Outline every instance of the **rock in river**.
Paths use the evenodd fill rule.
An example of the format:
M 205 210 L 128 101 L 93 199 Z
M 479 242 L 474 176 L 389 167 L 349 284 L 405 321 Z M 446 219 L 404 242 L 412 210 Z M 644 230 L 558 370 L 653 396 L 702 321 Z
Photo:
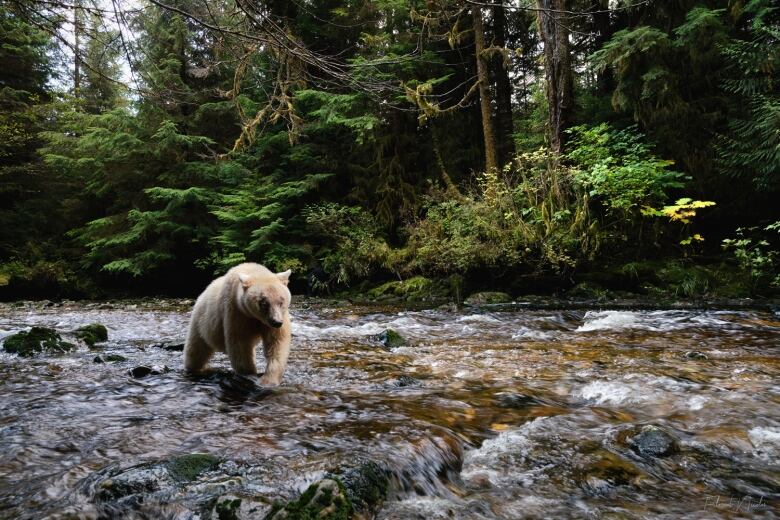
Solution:
M 204 472 L 212 469 L 220 463 L 220 459 L 208 454 L 193 453 L 180 456 L 166 462 L 145 464 L 128 469 L 100 483 L 98 495 L 101 500 L 113 500 L 141 493 L 150 493 L 191 481 Z
M 388 350 L 406 345 L 407 343 L 405 339 L 399 333 L 392 329 L 386 329 L 380 333 L 371 337 L 375 341 L 376 341 L 386 350 Z
M 509 294 L 502 292 L 478 292 L 471 295 L 463 302 L 468 305 L 478 305 L 493 304 L 508 303 L 513 300 Z
M 107 328 L 103 325 L 98 323 L 94 323 L 78 328 L 74 333 L 75 336 L 91 347 L 97 343 L 107 341 L 108 339 L 108 333 Z
M 48 353 L 62 353 L 71 351 L 76 348 L 74 344 L 62 340 L 61 336 L 53 329 L 42 327 L 33 327 L 28 331 L 24 331 L 10 336 L 5 339 L 3 343 L 3 347 L 5 351 L 16 354 L 23 357 L 31 357 L 38 353 L 45 351 Z
M 637 454 L 645 458 L 656 457 L 664 457 L 675 453 L 679 451 L 679 444 L 676 438 L 664 429 L 653 425 L 646 425 L 637 433 L 628 437 L 627 440 L 629 447 Z

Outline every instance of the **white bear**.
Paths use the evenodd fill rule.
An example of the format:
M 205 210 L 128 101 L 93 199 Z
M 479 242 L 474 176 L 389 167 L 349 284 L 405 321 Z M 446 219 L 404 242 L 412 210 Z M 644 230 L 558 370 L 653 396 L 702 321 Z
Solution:
M 203 369 L 214 352 L 225 352 L 229 358 L 235 372 L 241 374 L 256 374 L 255 348 L 262 339 L 266 364 L 266 371 L 260 380 L 262 384 L 277 385 L 281 382 L 287 363 L 291 339 L 291 326 L 289 312 L 291 295 L 287 285 L 291 271 L 274 273 L 261 265 L 253 263 L 244 263 L 230 269 L 225 275 L 214 280 L 198 298 L 192 312 L 184 352 L 184 366 L 187 371 L 197 372 Z

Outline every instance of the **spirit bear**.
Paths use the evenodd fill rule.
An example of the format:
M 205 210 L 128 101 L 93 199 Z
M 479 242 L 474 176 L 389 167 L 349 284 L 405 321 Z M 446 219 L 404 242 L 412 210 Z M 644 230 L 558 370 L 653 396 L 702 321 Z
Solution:
M 255 351 L 258 342 L 262 340 L 267 369 L 261 379 L 261 383 L 271 385 L 280 384 L 288 359 L 291 337 L 291 325 L 288 311 L 291 295 L 287 286 L 290 272 L 274 273 L 261 265 L 253 263 L 244 263 L 230 269 L 225 275 L 213 281 L 198 298 L 192 312 L 184 352 L 184 366 L 187 371 L 197 372 L 203 369 L 214 352 L 225 352 L 235 372 L 241 374 L 256 374 Z

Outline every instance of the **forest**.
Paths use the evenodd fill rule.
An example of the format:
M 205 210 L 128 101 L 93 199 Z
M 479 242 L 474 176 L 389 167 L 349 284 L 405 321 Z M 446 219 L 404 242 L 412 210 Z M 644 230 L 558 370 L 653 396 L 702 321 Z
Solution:
M 599 297 L 627 292 L 651 296 L 740 298 L 773 295 L 780 289 L 780 84 L 780 11 L 771 0 L 428 0 L 2 0 L 0 16 L 0 298 L 95 298 L 120 295 L 193 295 L 233 265 L 252 260 L 279 271 L 292 269 L 292 292 L 325 295 L 348 291 L 380 297 L 467 293 L 498 288 L 514 294 L 564 294 Z

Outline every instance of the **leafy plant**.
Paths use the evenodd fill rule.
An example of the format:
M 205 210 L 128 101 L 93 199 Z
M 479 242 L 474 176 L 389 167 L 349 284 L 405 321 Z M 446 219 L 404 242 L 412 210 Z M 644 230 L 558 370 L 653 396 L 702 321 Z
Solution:
M 776 238 L 774 234 L 780 232 L 780 220 L 763 227 L 737 228 L 735 238 L 724 239 L 722 244 L 724 249 L 732 251 L 740 267 L 751 276 L 753 290 L 756 291 L 761 282 L 767 282 L 771 287 L 780 288 L 780 252 L 771 240 Z

